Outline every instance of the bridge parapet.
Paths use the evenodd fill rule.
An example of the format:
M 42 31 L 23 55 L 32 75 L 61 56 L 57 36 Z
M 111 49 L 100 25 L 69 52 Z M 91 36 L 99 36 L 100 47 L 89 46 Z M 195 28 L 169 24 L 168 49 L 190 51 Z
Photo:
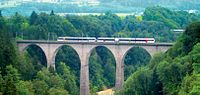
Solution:
M 146 46 L 171 46 L 175 43 L 128 43 L 130 42 L 126 43 L 114 42 L 73 42 L 59 41 L 54 41 L 40 40 L 18 40 L 15 42 L 20 43 L 31 43 L 46 44 L 81 44 L 96 45 L 131 45 Z

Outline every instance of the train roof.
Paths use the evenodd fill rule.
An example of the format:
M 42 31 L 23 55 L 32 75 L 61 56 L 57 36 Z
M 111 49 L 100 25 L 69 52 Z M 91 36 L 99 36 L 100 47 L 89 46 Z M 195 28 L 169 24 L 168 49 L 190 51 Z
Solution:
M 104 37 L 99 37 L 96 39 L 114 39 L 116 38 L 112 38 Z
M 97 39 L 94 37 L 59 37 L 57 38 L 61 38 L 74 39 Z
M 115 38 L 111 37 L 113 38 L 103 37 L 98 37 L 97 39 L 101 40 L 101 39 L 110 40 L 118 39 L 121 40 L 134 40 L 132 39 L 137 40 L 156 40 L 153 38 Z M 95 37 L 57 37 L 60 38 L 73 39 L 96 39 Z

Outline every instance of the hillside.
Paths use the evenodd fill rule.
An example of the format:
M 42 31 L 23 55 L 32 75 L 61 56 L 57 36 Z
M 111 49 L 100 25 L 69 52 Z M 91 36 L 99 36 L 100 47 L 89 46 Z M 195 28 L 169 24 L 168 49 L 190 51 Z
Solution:
M 180 38 L 172 48 L 165 53 L 161 53 L 154 56 L 148 65 L 140 68 L 129 77 L 125 82 L 123 89 L 120 90 L 122 91 L 117 92 L 117 95 L 131 95 L 129 94 L 138 95 L 200 95 L 200 64 L 199 66 L 200 60 L 200 27 L 200 22 L 194 22 L 188 26 L 186 30 Z
M 48 12 L 52 10 L 53 10 L 57 13 L 105 13 L 106 11 L 110 11 L 114 13 L 134 13 L 139 14 L 137 13 L 143 12 L 146 7 L 156 6 L 160 6 L 175 10 L 185 10 L 189 11 L 190 10 L 194 10 L 196 13 L 196 10 L 200 10 L 200 6 L 199 8 L 200 2 L 197 1 L 199 0 L 192 0 L 188 1 L 182 0 L 175 0 L 177 1 L 171 0 L 147 0 L 149 1 L 143 0 L 139 0 L 141 1 L 135 0 L 88 0 L 83 1 L 77 0 L 51 0 L 46 0 L 36 1 L 38 2 L 31 0 L 12 0 L 6 1 L 8 0 L 2 0 L 1 2 L 0 0 L 1 7 L 0 5 L 0 10 L 3 10 L 3 14 L 8 16 L 12 15 L 16 12 L 18 12 L 24 15 L 29 16 L 32 11 L 41 12 Z

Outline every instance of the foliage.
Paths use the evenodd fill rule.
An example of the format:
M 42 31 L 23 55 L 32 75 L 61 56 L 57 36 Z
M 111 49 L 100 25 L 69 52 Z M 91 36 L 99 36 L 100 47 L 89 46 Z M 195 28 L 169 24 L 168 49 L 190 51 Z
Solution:
M 153 37 L 159 42 L 171 42 L 176 40 L 176 35 L 169 29 L 174 28 L 185 28 L 186 25 L 191 22 L 199 19 L 199 16 L 196 14 L 190 14 L 186 12 L 178 11 L 174 11 L 161 7 L 148 7 L 145 11 L 143 16 L 127 16 L 123 19 L 115 14 L 113 14 L 109 11 L 105 13 L 105 15 L 94 16 L 88 15 L 90 16 L 81 16 L 67 15 L 66 17 L 62 17 L 57 15 L 51 15 L 44 13 L 37 14 L 34 10 L 29 18 L 24 17 L 17 13 L 9 19 L 3 20 L 4 22 L 6 21 L 8 26 L 7 27 L 14 37 L 21 39 L 25 39 L 50 40 L 55 40 L 59 36 L 86 36 L 99 37 L 103 36 L 112 37 L 112 36 L 117 37 Z
M 128 51 L 124 59 L 124 65 L 125 63 L 124 70 L 124 75 L 125 79 L 123 80 L 126 80 L 130 75 L 136 71 L 139 67 L 144 66 L 149 63 L 151 57 L 149 53 L 144 49 L 140 47 L 134 47 Z
M 46 84 L 44 80 L 34 80 L 32 81 L 33 85 L 34 93 L 37 95 L 45 95 L 47 93 L 48 87 L 47 82 Z
M 181 28 L 185 27 L 188 23 L 191 23 L 191 21 L 195 21 L 199 19 L 197 18 L 192 17 L 196 14 L 190 14 L 184 11 L 177 11 L 179 12 L 169 11 L 171 10 L 158 6 L 154 6 L 156 7 L 150 7 L 146 8 L 145 12 L 144 13 L 144 18 L 143 16 L 144 20 L 146 20 L 159 21 L 164 23 L 171 28 Z
M 12 65 L 8 65 L 8 67 L 7 65 L 5 69 L 6 71 L 6 75 L 2 76 L 0 73 L 0 79 L 1 83 L 0 81 L 1 88 L 1 92 L 0 90 L 1 94 L 6 95 L 16 95 L 17 93 L 17 88 L 15 84 L 19 82 L 19 74 L 16 68 L 15 69 Z
M 153 72 L 150 70 L 146 68 L 139 68 L 137 71 L 128 78 L 124 85 L 123 92 L 126 95 L 131 94 L 129 93 L 136 95 L 151 95 L 152 92 L 151 91 L 152 76 Z
M 9 38 L 9 36 L 8 32 L 6 32 L 2 30 L 0 30 L 0 64 L 1 74 L 4 75 L 6 74 L 6 69 L 5 69 L 7 65 L 16 65 L 18 61 L 17 56 L 16 47 L 15 49 L 13 41 Z
M 21 81 L 23 80 L 19 81 L 20 82 L 16 83 L 17 93 L 19 95 L 35 95 L 32 82 L 28 81 Z
M 199 42 L 200 42 L 200 22 L 197 22 L 190 24 L 186 29 L 185 33 L 183 35 L 184 38 L 183 43 L 183 48 L 184 52 L 188 53 L 189 52 L 191 51 L 193 46 Z
M 94 93 L 98 91 L 100 91 L 104 89 L 106 83 L 108 86 L 111 86 L 107 84 L 109 84 L 108 79 L 106 79 L 104 75 L 104 71 L 103 68 L 105 63 L 102 61 L 100 56 L 98 56 L 97 52 L 92 52 L 91 56 L 89 60 L 89 65 L 90 63 L 89 67 L 89 71 L 90 75 L 89 76 L 91 84 L 90 87 L 91 85 L 91 92 Z M 113 76 L 112 78 L 114 78 Z
M 64 85 L 65 90 L 66 90 L 70 93 L 68 94 L 74 95 L 78 95 L 79 93 L 79 89 L 77 85 L 76 84 L 76 80 L 75 82 L 76 78 L 75 75 L 71 72 L 70 67 L 66 66 L 65 63 L 60 63 L 57 68 L 59 70 L 57 71 L 58 73 L 61 77 L 62 78 L 65 80 Z
M 200 50 L 199 37 L 198 35 L 199 31 L 197 27 L 199 24 L 200 26 L 199 22 L 197 22 L 190 24 L 187 28 L 187 29 L 185 33 L 184 32 L 182 38 L 178 40 L 178 41 L 167 53 L 163 54 L 158 54 L 154 56 L 149 65 L 145 66 L 146 69 L 149 74 L 145 75 L 146 74 L 144 69 L 143 68 L 137 70 L 136 72 L 131 75 L 125 83 L 124 88 L 117 93 L 118 94 L 123 93 L 126 95 L 130 95 L 128 94 L 133 93 L 141 95 L 147 95 L 147 94 L 143 93 L 149 90 L 148 95 L 161 95 L 165 94 L 174 95 L 196 95 L 200 94 L 199 90 L 200 90 L 199 84 L 200 84 L 199 80 L 200 66 L 199 64 L 200 60 Z M 148 88 L 148 79 L 151 81 L 151 89 L 139 90 L 144 87 Z M 143 76 L 142 78 L 147 78 L 145 77 L 150 76 L 146 79 L 146 83 L 141 83 L 141 81 L 136 81 L 139 80 L 145 80 L 140 77 L 138 76 Z M 190 39 L 190 43 L 184 43 L 188 41 Z M 187 49 L 183 49 L 186 47 L 187 45 Z M 144 71 L 142 73 L 141 69 Z
M 160 63 L 157 68 L 157 72 L 159 77 L 159 80 L 163 83 L 164 87 L 163 90 L 164 88 L 164 93 L 172 94 L 172 95 L 177 93 L 178 90 L 177 90 L 181 83 L 182 78 L 183 80 L 182 75 L 183 77 L 181 70 L 182 72 L 181 66 L 180 64 L 174 63 L 169 63 L 165 61 L 164 61 Z
M 200 77 L 199 73 L 200 73 L 199 65 L 200 59 L 199 61 L 200 55 L 200 43 L 199 43 L 195 45 L 192 50 L 189 54 L 188 56 L 193 57 L 191 58 L 193 61 L 193 71 L 191 75 L 186 75 L 183 80 L 180 91 L 179 90 L 179 95 L 196 95 L 200 94 L 199 90 L 200 88 L 199 86 L 200 82 L 199 84 Z
M 59 88 L 51 88 L 48 93 L 50 95 L 69 95 L 67 91 Z M 73 93 L 72 95 L 74 95 Z
M 56 64 L 56 70 L 58 73 L 59 74 L 64 74 L 64 72 L 62 72 L 62 69 L 64 68 L 59 68 L 63 65 L 62 64 L 60 64 L 64 62 L 68 69 L 70 69 L 70 73 L 73 73 L 75 76 L 76 85 L 79 86 L 80 72 L 80 59 L 78 55 L 75 51 L 74 49 L 69 46 L 65 46 L 61 47 L 58 51 L 57 56 L 56 54 L 56 58 L 55 62 L 56 60 L 55 66 Z M 72 59 L 77 59 L 75 60 L 70 60 Z

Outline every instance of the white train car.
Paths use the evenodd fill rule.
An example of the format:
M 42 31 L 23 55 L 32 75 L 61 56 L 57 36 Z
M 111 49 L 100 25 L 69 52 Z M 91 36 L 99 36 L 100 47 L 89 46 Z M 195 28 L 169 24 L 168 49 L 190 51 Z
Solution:
M 58 37 L 57 41 L 61 41 L 72 42 L 96 42 L 96 38 L 94 37 Z
M 118 38 L 118 42 L 121 43 L 155 43 L 155 39 L 153 38 Z
M 155 39 L 153 38 L 135 38 L 136 43 L 155 43 Z
M 99 37 L 98 39 L 97 37 L 97 42 L 115 42 L 115 38 L 111 38 L 103 37 Z

